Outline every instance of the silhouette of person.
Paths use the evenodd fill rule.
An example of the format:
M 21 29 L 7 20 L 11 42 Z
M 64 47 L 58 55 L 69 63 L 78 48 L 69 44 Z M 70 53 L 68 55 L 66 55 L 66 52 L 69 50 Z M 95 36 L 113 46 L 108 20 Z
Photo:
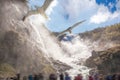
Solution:
M 38 80 L 44 80 L 44 77 L 42 73 L 39 73 L 38 78 Z
M 82 80 L 82 75 L 80 74 L 78 74 L 76 78 L 76 80 Z
M 65 73 L 65 80 L 71 80 L 71 78 L 68 73 Z
M 36 73 L 34 76 L 34 80 L 38 80 L 38 75 Z
M 64 74 L 62 73 L 59 75 L 60 79 L 60 80 L 64 80 Z
M 20 73 L 16 74 L 17 78 L 17 80 L 20 80 Z
M 89 79 L 90 80 L 94 80 L 92 76 L 90 74 Z
M 27 76 L 25 76 L 24 75 L 23 80 L 27 80 Z
M 105 79 L 106 80 L 112 80 L 112 75 L 108 74 Z
M 49 80 L 57 80 L 57 76 L 56 75 L 52 73 L 51 75 L 50 73 Z
M 28 78 L 28 80 L 33 80 L 33 76 L 31 75 L 29 75 Z

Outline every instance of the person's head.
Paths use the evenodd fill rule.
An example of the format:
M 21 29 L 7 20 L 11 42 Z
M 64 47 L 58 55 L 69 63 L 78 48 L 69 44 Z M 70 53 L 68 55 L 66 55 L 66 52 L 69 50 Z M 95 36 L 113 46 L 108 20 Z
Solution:
M 69 75 L 66 71 L 65 74 L 66 76 L 70 76 Z
M 20 73 L 15 74 L 19 77 L 20 75 Z
M 32 77 L 32 74 L 29 74 L 29 77 Z
M 77 74 L 77 76 L 80 76 L 80 74 Z
M 78 76 L 82 76 L 82 74 L 78 74 Z
M 92 78 L 91 74 L 89 77 L 90 78 Z

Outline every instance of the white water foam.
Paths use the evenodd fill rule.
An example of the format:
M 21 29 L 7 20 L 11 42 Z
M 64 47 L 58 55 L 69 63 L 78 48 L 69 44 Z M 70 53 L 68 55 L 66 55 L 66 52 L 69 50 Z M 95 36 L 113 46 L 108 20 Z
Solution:
M 74 38 L 70 41 L 61 41 L 62 47 L 66 52 L 68 56 L 68 60 L 70 61 L 66 61 L 69 65 L 73 67 L 74 68 L 67 71 L 72 74 L 71 75 L 71 76 L 75 76 L 77 74 L 81 74 L 84 76 L 84 80 L 87 74 L 88 76 L 90 68 L 89 70 L 87 67 L 83 66 L 84 61 L 91 56 L 91 49 L 90 51 L 87 45 L 86 46 L 83 40 L 81 40 L 79 36 L 71 34 L 67 35 L 69 36 L 74 36 Z
M 45 53 L 46 58 L 48 57 L 52 57 L 53 59 L 58 60 L 62 62 L 67 64 L 73 68 L 67 71 L 68 72 L 69 72 L 71 76 L 74 76 L 80 73 L 84 75 L 84 76 L 88 75 L 89 69 L 86 67 L 82 65 L 87 58 L 91 55 L 91 51 L 89 49 L 85 44 L 79 37 L 75 37 L 72 41 L 64 42 L 66 41 L 61 41 L 61 46 L 59 45 L 57 40 L 56 40 L 55 36 L 53 36 L 51 32 L 47 29 L 46 28 L 44 25 L 45 21 L 46 22 L 45 18 L 40 15 L 34 15 L 29 18 L 30 20 L 30 22 L 32 26 L 36 33 L 36 34 L 34 35 L 38 37 L 35 37 L 37 42 L 39 43 L 35 44 L 38 45 L 38 46 L 38 47 L 42 48 L 42 49 Z M 43 46 L 40 46 L 38 44 L 40 44 Z M 78 64 L 80 63 L 81 65 Z M 64 48 L 64 52 L 63 50 Z

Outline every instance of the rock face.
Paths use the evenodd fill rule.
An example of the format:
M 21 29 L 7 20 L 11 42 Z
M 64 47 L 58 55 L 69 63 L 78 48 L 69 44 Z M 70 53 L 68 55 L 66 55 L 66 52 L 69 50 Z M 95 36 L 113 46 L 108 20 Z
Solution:
M 87 66 L 93 68 L 97 66 L 98 71 L 103 74 L 112 73 L 120 72 L 120 46 L 116 46 L 118 47 L 115 47 L 108 49 L 104 51 L 97 51 L 93 53 L 98 55 L 94 56 L 96 55 L 92 55 L 88 60 L 87 58 L 86 64 Z
M 72 67 L 68 65 L 67 64 L 62 62 L 58 60 L 51 59 L 51 60 L 54 65 L 56 69 L 57 68 L 58 71 L 61 72 L 61 73 L 66 71 L 67 70 L 68 70 L 72 69 Z
M 49 61 L 45 58 L 44 53 L 40 47 L 42 47 L 42 44 L 38 44 L 35 39 L 36 36 L 33 35 L 36 34 L 36 33 L 31 25 L 27 22 L 23 22 L 22 20 L 25 14 L 27 13 L 28 9 L 27 5 L 25 0 L 0 0 L 0 35 L 0 64 L 5 63 L 10 65 L 14 67 L 16 71 L 16 73 L 22 73 L 23 75 L 36 73 L 43 72 L 48 74 L 55 71 L 55 70 L 51 65 Z
M 100 28 L 97 28 L 93 30 L 84 32 L 85 33 L 81 33 L 79 34 L 82 39 L 88 41 L 89 41 L 89 45 L 87 46 L 92 45 L 91 49 L 94 50 L 100 51 L 105 50 L 112 47 L 117 46 L 119 46 L 120 44 L 120 23 L 116 24 L 113 25 Z

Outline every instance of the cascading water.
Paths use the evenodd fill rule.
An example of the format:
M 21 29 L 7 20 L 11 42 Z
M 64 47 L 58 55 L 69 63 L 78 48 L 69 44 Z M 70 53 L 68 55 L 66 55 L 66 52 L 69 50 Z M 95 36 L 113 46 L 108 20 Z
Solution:
M 71 66 L 73 68 L 67 71 L 68 72 L 69 72 L 71 76 L 74 76 L 80 73 L 84 75 L 87 75 L 89 71 L 89 69 L 81 64 L 85 63 L 83 62 L 91 55 L 90 51 L 91 52 L 88 48 L 80 38 L 76 36 L 76 37 L 73 35 L 75 38 L 74 38 L 70 41 L 62 41 L 60 42 L 61 46 L 59 45 L 57 40 L 56 39 L 49 30 L 48 31 L 44 25 L 43 24 L 47 21 L 40 15 L 35 15 L 31 16 L 28 20 L 27 18 L 27 22 L 29 19 L 29 21 L 31 24 L 33 28 L 36 32 L 38 34 L 35 34 L 37 42 L 39 42 L 36 44 L 42 44 L 42 50 L 47 54 L 44 54 L 48 57 L 51 57 L 56 60 L 58 60 Z M 69 36 L 71 36 L 70 34 Z M 39 45 L 38 46 L 39 48 Z
M 78 74 L 82 74 L 84 78 L 84 80 L 86 80 L 86 77 L 89 73 L 90 68 L 89 70 L 86 66 L 83 66 L 84 63 L 87 58 L 91 56 L 91 49 L 90 51 L 87 45 L 86 46 L 84 42 L 79 36 L 71 34 L 68 34 L 66 37 L 65 36 L 61 42 L 61 45 L 64 50 L 65 50 L 67 55 L 68 61 L 66 61 L 66 63 L 73 67 L 73 68 L 67 71 L 68 72 L 70 73 L 72 77 L 76 76 Z M 70 40 L 66 38 L 68 37 L 72 37 L 72 39 Z M 67 40 L 69 41 L 66 41 Z

